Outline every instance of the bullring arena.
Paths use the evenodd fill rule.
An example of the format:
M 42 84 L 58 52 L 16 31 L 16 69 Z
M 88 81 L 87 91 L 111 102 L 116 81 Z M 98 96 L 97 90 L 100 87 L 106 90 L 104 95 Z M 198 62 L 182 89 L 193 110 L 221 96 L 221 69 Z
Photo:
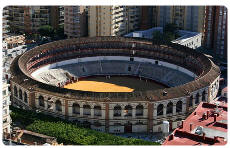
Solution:
M 135 132 L 162 132 L 162 121 L 168 120 L 170 124 L 170 129 L 176 128 L 180 123 L 201 101 L 205 102 L 209 102 L 214 99 L 218 92 L 220 71 L 216 65 L 204 55 L 184 46 L 174 44 L 162 45 L 154 44 L 150 41 L 146 40 L 120 37 L 96 37 L 92 38 L 80 38 L 63 40 L 45 44 L 34 48 L 15 59 L 11 66 L 11 78 L 12 104 L 28 110 L 38 110 L 44 113 L 82 124 L 95 130 L 112 133 Z

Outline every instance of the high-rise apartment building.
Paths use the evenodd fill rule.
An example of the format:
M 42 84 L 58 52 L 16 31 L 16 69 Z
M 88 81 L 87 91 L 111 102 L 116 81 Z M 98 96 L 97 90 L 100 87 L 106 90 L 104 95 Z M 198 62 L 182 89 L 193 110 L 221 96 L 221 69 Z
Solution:
M 64 32 L 68 37 L 69 38 L 78 37 L 87 36 L 87 29 L 88 24 L 87 23 L 87 19 L 86 6 L 64 6 Z
M 9 6 L 9 25 L 11 29 L 11 32 L 19 33 L 19 32 L 23 33 L 27 32 L 28 33 L 32 33 L 36 32 L 39 28 L 40 27 L 44 25 L 50 25 L 54 28 L 56 29 L 58 27 L 59 23 L 59 15 L 60 15 L 58 6 Z
M 166 25 L 168 23 L 173 23 L 177 24 L 180 29 L 187 30 L 195 32 L 203 32 L 205 9 L 205 7 L 203 6 L 157 6 L 156 10 L 157 16 L 157 26 L 162 27 Z
M 3 133 L 6 134 L 10 133 L 10 126 L 11 122 L 10 113 L 9 107 L 10 103 L 10 95 L 8 90 L 9 84 L 8 85 L 5 79 L 2 83 L 2 93 L 3 109 L 2 107 L 3 115 Z
M 227 59 L 227 8 L 223 6 L 207 6 L 206 9 L 205 21 L 204 38 L 204 46 L 213 51 L 213 53 L 223 58 Z
M 2 25 L 2 33 L 3 41 L 4 39 L 7 35 L 7 34 L 9 31 L 8 27 L 9 27 L 8 23 L 9 23 L 8 19 L 9 15 L 9 11 L 7 8 L 3 10 Z
M 88 25 L 89 35 L 90 37 L 95 36 L 121 36 L 128 33 L 129 32 L 139 29 L 140 17 L 140 7 L 136 6 L 89 6 L 88 9 Z
M 59 15 L 59 25 L 64 25 L 64 6 L 59 6 L 58 9 L 59 13 L 58 11 Z
M 141 6 L 141 12 L 140 17 L 141 15 L 140 20 L 140 28 L 141 30 L 145 30 L 153 27 L 152 21 L 153 23 L 153 14 L 156 14 L 154 13 L 153 12 L 153 6 Z M 151 18 L 152 18 L 152 19 L 148 19 Z

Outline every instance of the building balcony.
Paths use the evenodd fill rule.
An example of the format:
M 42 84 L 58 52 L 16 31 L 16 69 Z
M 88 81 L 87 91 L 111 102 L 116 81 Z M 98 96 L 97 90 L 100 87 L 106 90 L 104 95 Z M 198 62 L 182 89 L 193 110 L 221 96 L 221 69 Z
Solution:
M 1 18 L 5 19 L 3 18 L 8 18 L 9 17 L 8 13 L 7 15 L 2 15 L 4 16 Z
M 8 30 L 3 30 L 2 33 L 5 34 L 11 32 Z
M 10 26 L 6 24 L 3 24 L 2 29 L 3 27 L 3 31 L 4 30 Z

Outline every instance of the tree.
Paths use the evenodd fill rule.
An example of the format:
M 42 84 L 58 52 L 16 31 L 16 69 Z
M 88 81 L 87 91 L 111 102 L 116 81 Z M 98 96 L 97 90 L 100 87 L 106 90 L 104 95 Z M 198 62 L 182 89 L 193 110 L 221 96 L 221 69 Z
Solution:
M 55 32 L 52 26 L 48 25 L 43 25 L 45 26 L 41 26 L 38 30 L 39 34 L 42 36 L 53 37 L 55 33 Z
M 163 42 L 162 41 L 164 40 L 163 32 L 162 34 L 160 31 L 157 31 L 153 32 L 153 43 L 159 44 Z
M 59 26 L 55 32 L 55 34 L 56 38 L 61 39 L 65 39 L 66 37 L 66 35 L 64 33 L 64 25 L 59 25 Z
M 171 32 L 165 32 L 164 35 L 164 41 L 167 43 L 169 43 L 173 40 L 175 40 L 175 34 L 174 34 Z
M 173 34 L 177 34 L 179 29 L 179 27 L 174 23 L 168 23 L 164 26 L 163 31 L 164 33 L 169 32 Z

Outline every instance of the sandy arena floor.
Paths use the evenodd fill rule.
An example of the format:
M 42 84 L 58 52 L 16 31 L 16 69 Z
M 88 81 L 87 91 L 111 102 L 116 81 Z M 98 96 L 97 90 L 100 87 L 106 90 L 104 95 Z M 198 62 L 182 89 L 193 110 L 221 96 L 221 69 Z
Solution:
M 147 82 L 144 80 L 140 80 L 137 78 L 130 77 L 126 77 L 112 76 L 114 77 L 110 77 L 110 79 L 106 79 L 105 77 L 91 77 L 83 79 L 75 83 L 69 84 L 63 87 L 65 88 L 77 90 L 87 91 L 98 92 L 130 92 L 135 91 L 154 90 L 164 88 L 165 88 L 165 86 L 148 80 Z

